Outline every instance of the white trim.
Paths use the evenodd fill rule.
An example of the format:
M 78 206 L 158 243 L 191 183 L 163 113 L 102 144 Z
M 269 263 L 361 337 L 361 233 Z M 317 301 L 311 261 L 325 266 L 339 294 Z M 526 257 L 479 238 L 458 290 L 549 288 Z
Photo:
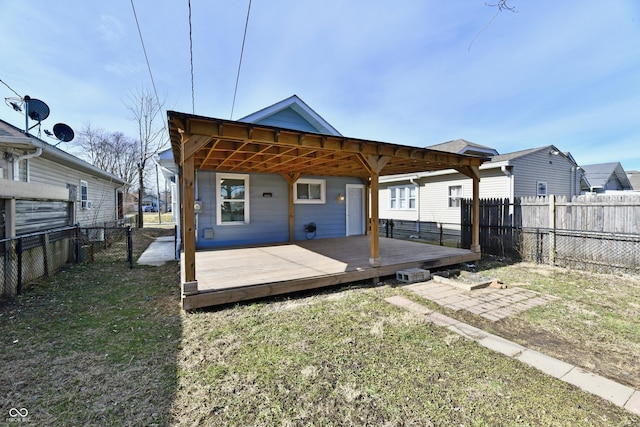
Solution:
M 464 197 L 464 186 L 461 184 L 457 185 L 449 185 L 448 187 L 447 202 L 447 207 L 450 208 L 456 209 L 461 207 L 461 201 Z M 458 188 L 461 190 L 460 191 L 459 195 L 452 196 L 451 190 L 454 188 Z M 452 201 L 454 201 L 455 199 L 456 204 L 459 204 L 456 206 L 452 206 Z
M 250 174 L 216 173 L 216 196 L 215 194 L 216 202 L 216 224 L 225 226 L 229 225 L 233 226 L 249 224 L 250 222 Z M 223 199 L 221 196 L 221 182 L 225 179 L 231 179 L 244 180 L 244 199 Z M 244 221 L 232 221 L 222 222 L 222 207 L 225 201 L 231 201 L 244 203 Z
M 547 196 L 548 194 L 548 189 L 547 182 L 545 181 L 536 181 L 536 195 L 539 196 Z M 543 187 L 544 185 L 544 194 L 540 194 L 542 193 L 540 190 L 542 185 Z
M 88 182 L 85 180 L 80 180 L 80 189 L 79 193 L 81 208 L 83 209 L 87 209 L 91 208 L 91 206 L 88 197 L 89 197 L 89 193 Z M 83 197 L 83 187 L 86 188 L 86 193 L 85 197 Z
M 410 184 L 392 186 L 388 187 L 389 193 L 389 204 L 388 208 L 392 211 L 415 211 L 418 207 L 418 193 L 419 189 L 417 185 L 413 183 L 408 183 Z M 392 197 L 393 190 L 405 190 L 405 197 Z M 404 207 L 401 207 L 399 202 L 403 200 L 407 203 Z M 414 207 L 410 207 L 412 198 L 414 201 Z M 415 192 L 413 197 L 411 197 L 411 189 Z M 396 202 L 396 207 L 392 206 L 394 199 Z
M 313 179 L 301 178 L 296 181 L 293 187 L 294 193 L 294 204 L 326 204 L 326 180 L 322 179 Z M 298 184 L 320 185 L 320 199 L 298 199 Z

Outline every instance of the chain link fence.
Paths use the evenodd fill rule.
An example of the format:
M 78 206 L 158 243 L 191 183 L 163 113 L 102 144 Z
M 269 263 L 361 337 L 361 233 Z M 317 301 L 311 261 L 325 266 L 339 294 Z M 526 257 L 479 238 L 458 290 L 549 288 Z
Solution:
M 640 235 L 594 232 L 522 228 L 520 232 L 519 245 L 518 251 L 524 260 L 539 263 L 550 264 L 568 268 L 586 270 L 607 273 L 640 273 Z
M 115 223 L 99 227 L 80 227 L 76 226 L 38 232 L 0 240 L 0 258 L 2 262 L 0 269 L 0 295 L 4 297 L 10 297 L 21 293 L 25 285 L 40 278 L 53 275 L 65 266 L 72 263 L 93 262 L 95 254 L 101 253 L 101 260 L 108 262 L 128 262 L 131 269 L 133 260 L 132 252 L 133 248 L 131 227 Z M 113 250 L 105 251 L 108 247 Z

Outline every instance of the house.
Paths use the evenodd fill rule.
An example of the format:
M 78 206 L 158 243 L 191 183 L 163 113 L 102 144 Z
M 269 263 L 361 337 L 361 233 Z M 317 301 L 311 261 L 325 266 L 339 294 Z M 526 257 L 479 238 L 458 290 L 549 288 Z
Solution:
M 118 178 L 4 121 L 0 120 L 0 207 L 3 211 L 5 220 L 0 231 L 3 237 L 12 237 L 43 230 L 78 224 L 82 226 L 100 225 L 122 218 L 123 213 L 125 182 Z
M 479 167 L 480 174 L 479 195 L 481 199 L 490 198 L 506 198 L 513 200 L 517 197 L 529 196 L 564 195 L 569 197 L 580 194 L 580 170 L 570 153 L 563 153 L 553 145 L 544 146 L 500 155 L 494 149 L 462 140 L 456 140 L 427 147 L 460 154 L 469 154 L 488 157 L 488 161 Z M 407 235 L 423 237 L 423 233 L 433 233 L 435 229 L 443 228 L 451 241 L 459 240 L 461 216 L 460 208 L 462 199 L 471 197 L 473 180 L 453 169 L 437 171 L 427 171 L 411 174 L 384 176 L 380 178 L 380 218 L 393 219 L 395 224 L 404 223 L 411 223 L 405 231 Z
M 581 189 L 583 192 L 598 193 L 603 193 L 613 191 L 625 191 L 632 190 L 633 188 L 627 175 L 622 166 L 619 162 L 612 162 L 608 163 L 596 164 L 582 166 L 584 173 L 584 181 Z
M 631 186 L 634 191 L 640 191 L 640 171 L 636 170 L 630 170 L 632 171 L 627 171 L 627 178 L 629 179 Z
M 198 283 L 196 276 L 196 249 L 226 248 L 239 245 L 278 244 L 300 241 L 342 239 L 349 236 L 367 236 L 369 243 L 368 253 L 357 254 L 368 259 L 367 268 L 353 262 L 344 265 L 345 273 L 358 274 L 358 279 L 379 277 L 380 271 L 366 271 L 378 268 L 384 260 L 381 256 L 378 229 L 378 190 L 380 175 L 415 174 L 421 172 L 454 168 L 471 180 L 475 216 L 479 214 L 477 199 L 479 167 L 485 160 L 479 157 L 387 143 L 344 137 L 298 97 L 294 95 L 237 121 L 218 119 L 171 111 L 167 112 L 175 167 L 162 166 L 167 170 L 181 171 L 177 181 L 182 210 L 181 233 L 184 250 L 183 275 L 183 302 L 196 295 L 211 303 L 213 288 L 219 294 L 215 284 Z M 294 285 L 297 290 L 345 282 L 354 276 L 331 274 L 322 281 L 316 278 Z M 471 252 L 457 254 L 454 263 L 479 257 L 479 228 L 475 222 Z M 250 289 L 242 289 L 223 301 L 231 302 L 257 295 L 255 286 Z M 290 291 L 294 287 L 281 288 L 281 281 L 262 285 L 268 295 Z M 207 303 L 199 301 L 197 307 Z M 200 291 L 208 286 L 206 293 Z

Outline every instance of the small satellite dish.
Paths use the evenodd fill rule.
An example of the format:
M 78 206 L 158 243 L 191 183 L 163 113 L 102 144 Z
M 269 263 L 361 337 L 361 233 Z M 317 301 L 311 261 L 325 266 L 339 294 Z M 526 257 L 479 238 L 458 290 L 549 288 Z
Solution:
M 71 127 L 63 123 L 58 123 L 53 126 L 53 132 L 56 138 L 64 142 L 68 142 L 74 139 L 74 132 Z
M 50 110 L 46 103 L 37 99 L 30 99 L 26 100 L 27 111 L 26 112 L 29 118 L 33 119 L 32 120 L 40 122 L 44 120 L 49 116 Z

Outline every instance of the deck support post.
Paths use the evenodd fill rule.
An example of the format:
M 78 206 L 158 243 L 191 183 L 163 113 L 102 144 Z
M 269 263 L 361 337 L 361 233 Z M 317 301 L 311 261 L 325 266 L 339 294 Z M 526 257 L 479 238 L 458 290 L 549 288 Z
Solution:
M 379 155 L 367 155 L 359 154 L 359 158 L 361 162 L 365 167 L 369 173 L 371 217 L 371 221 L 370 228 L 371 232 L 370 257 L 369 262 L 371 266 L 380 266 L 379 230 L 379 177 L 380 173 L 392 157 Z

